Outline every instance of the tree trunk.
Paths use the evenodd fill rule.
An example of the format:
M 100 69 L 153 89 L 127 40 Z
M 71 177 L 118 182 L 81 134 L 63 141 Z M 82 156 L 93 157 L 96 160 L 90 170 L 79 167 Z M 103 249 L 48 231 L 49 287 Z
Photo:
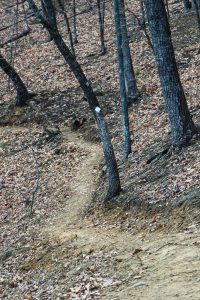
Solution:
M 18 74 L 15 70 L 4 57 L 3 57 L 0 52 L 0 66 L 2 69 L 8 76 L 13 83 L 15 87 L 17 94 L 15 102 L 15 105 L 21 107 L 21 106 L 25 106 L 27 100 L 30 96 L 27 90 L 25 85 L 22 80 Z
M 200 6 L 199 6 L 197 1 L 199 0 L 193 0 L 194 7 L 196 12 L 197 22 L 199 33 L 200 31 L 200 11 L 199 13 Z
M 73 0 L 73 28 L 74 40 L 74 44 L 77 44 L 78 42 L 77 28 L 76 23 L 76 0 Z
M 55 12 L 53 18 L 51 19 L 48 13 L 48 11 L 49 7 L 44 0 L 41 0 L 42 10 L 43 15 L 46 20 L 50 23 L 52 22 L 52 24 L 55 23 L 56 25 L 56 19 Z M 48 30 L 46 30 L 46 42 L 51 42 L 52 40 L 52 38 Z
M 68 17 L 65 11 L 63 2 L 61 0 L 57 0 L 59 6 L 61 10 L 65 20 L 66 24 L 69 37 L 70 46 L 71 50 L 71 51 L 75 56 L 75 51 L 74 46 L 72 34 L 69 21 Z
M 172 134 L 172 145 L 177 148 L 181 149 L 182 147 L 186 146 L 196 131 L 194 124 L 190 115 L 185 96 L 180 80 L 174 53 L 169 24 L 163 0 L 145 0 L 146 11 L 153 43 L 154 53 L 157 65 L 166 106 L 169 116 Z
M 196 8 L 197 7 L 199 11 L 200 7 L 200 0 L 192 0 L 192 8 L 193 6 L 195 10 Z M 196 6 L 196 7 L 195 8 L 195 6 Z
M 100 39 L 100 43 L 101 55 L 102 55 L 106 54 L 106 49 L 104 37 L 104 25 L 105 9 L 105 0 L 97 0 L 98 15 L 99 21 L 99 25 Z
M 127 98 L 125 82 L 125 74 L 124 63 L 125 61 L 123 57 L 123 51 L 122 42 L 123 44 L 122 35 L 122 25 L 120 22 L 120 18 L 119 1 L 117 0 L 113 0 L 114 6 L 114 15 L 115 27 L 117 46 L 118 67 L 119 76 L 120 90 L 121 105 L 122 113 L 122 121 L 124 140 L 124 156 L 126 160 L 131 152 L 131 143 L 129 125 L 128 107 L 127 102 Z
M 44 0 L 42 0 L 43 6 L 43 8 L 47 22 L 49 23 L 51 27 L 56 29 L 57 31 L 57 27 L 56 12 L 55 7 L 52 1 Z M 50 33 L 51 35 L 51 32 Z
M 190 10 L 191 8 L 191 4 L 190 0 L 183 0 L 183 2 L 184 8 L 186 12 Z
M 103 114 L 99 106 L 96 106 L 95 110 L 96 114 L 95 118 L 98 125 L 100 135 L 103 147 L 103 150 L 106 163 L 108 169 L 108 173 L 109 187 L 105 201 L 109 201 L 110 200 L 121 192 L 121 188 L 120 183 L 118 170 L 114 152 L 110 139 L 108 132 L 107 125 L 103 116 Z
M 129 40 L 127 30 L 125 11 L 124 0 L 118 0 L 119 11 L 120 19 L 120 24 L 122 39 L 122 46 L 124 65 L 124 73 L 126 89 L 127 99 L 130 104 L 137 98 L 138 94 L 137 86 L 133 66 L 130 50 L 129 44 Z
M 121 190 L 119 175 L 115 156 L 111 141 L 108 133 L 106 123 L 103 117 L 103 114 L 100 107 L 96 96 L 90 84 L 77 61 L 75 57 L 70 51 L 59 32 L 58 32 L 57 28 L 52 28 L 48 21 L 47 23 L 40 13 L 33 0 L 27 0 L 31 9 L 35 15 L 51 34 L 53 38 L 55 44 L 69 66 L 79 83 L 88 101 L 91 110 L 97 122 L 101 139 L 103 146 L 104 155 L 108 171 L 109 184 L 107 196 L 107 201 L 119 194 Z M 52 0 L 44 0 L 49 2 Z
M 140 25 L 141 27 L 145 27 L 145 15 L 144 4 L 144 0 L 140 0 L 139 4 L 140 2 L 140 20 L 139 18 Z
M 168 0 L 165 0 L 165 5 L 167 13 L 168 21 L 170 18 L 169 5 Z
M 87 9 L 89 10 L 87 11 L 92 11 L 93 9 L 92 1 L 90 0 L 85 0 Z

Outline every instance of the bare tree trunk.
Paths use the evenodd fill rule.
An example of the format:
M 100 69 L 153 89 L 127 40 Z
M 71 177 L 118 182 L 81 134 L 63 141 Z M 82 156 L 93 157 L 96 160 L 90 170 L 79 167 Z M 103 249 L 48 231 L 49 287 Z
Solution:
M 48 18 L 48 13 L 47 15 L 45 4 L 44 6 L 44 2 L 45 1 L 41 0 L 42 11 L 44 18 Z M 45 30 L 46 40 L 44 41 L 49 42 L 53 41 L 52 40 L 52 37 L 51 37 L 49 32 L 47 31 L 49 30 Z
M 145 13 L 144 4 L 144 0 L 140 0 L 140 16 L 141 14 L 140 21 L 140 26 L 144 27 L 145 25 Z
M 196 13 L 198 27 L 199 33 L 200 31 L 200 11 L 199 13 L 200 6 L 198 4 L 197 0 L 193 0 L 194 6 Z
M 73 0 L 73 28 L 74 40 L 74 44 L 77 44 L 78 42 L 77 28 L 76 23 L 77 23 L 76 20 L 76 0 Z
M 121 190 L 119 175 L 115 156 L 112 144 L 109 136 L 106 123 L 104 119 L 102 111 L 100 107 L 96 96 L 90 84 L 77 61 L 75 57 L 71 52 L 65 43 L 57 28 L 58 27 L 53 27 L 43 18 L 33 0 L 27 0 L 31 9 L 32 9 L 35 15 L 39 20 L 44 27 L 50 32 L 55 44 L 69 66 L 79 83 L 88 101 L 91 110 L 95 118 L 98 125 L 100 135 L 103 146 L 104 155 L 108 171 L 109 185 L 106 199 L 109 200 L 119 194 Z M 51 2 L 53 0 L 44 0 L 46 1 Z
M 145 0 L 145 3 L 150 30 L 152 37 L 154 51 L 162 88 L 165 100 L 170 122 L 172 134 L 172 145 L 176 148 L 180 149 L 188 144 L 193 135 L 196 133 L 196 129 L 191 117 L 179 75 L 175 58 L 170 29 L 166 11 L 165 9 L 164 0 Z
M 0 53 L 0 66 L 2 69 L 9 77 L 13 83 L 15 88 L 17 92 L 15 103 L 16 106 L 25 106 L 26 104 L 27 99 L 30 98 L 30 94 L 29 94 L 25 85 L 20 77 L 16 71 L 9 63 Z
M 123 49 L 122 42 L 123 44 L 122 31 L 122 26 L 120 16 L 119 0 L 115 0 L 113 1 L 114 5 L 114 15 L 115 27 L 117 46 L 118 68 L 119 75 L 120 91 L 121 104 L 122 114 L 122 121 L 124 140 L 124 156 L 126 160 L 131 152 L 131 142 L 129 126 L 128 106 L 127 101 L 127 97 L 125 81 L 125 71 L 124 62 L 125 62 L 123 53 Z
M 104 27 L 105 11 L 105 0 L 97 0 L 98 15 L 99 19 L 99 23 L 100 39 L 100 43 L 101 55 L 102 55 L 106 54 L 106 49 L 104 37 Z
M 183 0 L 183 4 L 186 12 L 190 10 L 191 8 L 191 4 L 190 0 Z
M 167 13 L 168 20 L 170 18 L 169 7 L 169 5 L 168 0 L 165 0 L 165 4 Z
M 71 50 L 74 55 L 75 55 L 75 51 L 74 46 L 72 34 L 70 26 L 69 20 L 64 8 L 63 2 L 61 0 L 57 0 L 59 6 L 61 10 L 65 20 L 68 32 L 70 45 Z
M 127 99 L 130 104 L 134 102 L 134 100 L 138 98 L 138 93 L 135 75 L 132 60 L 129 43 L 126 20 L 125 11 L 124 0 L 118 0 L 119 13 L 120 17 L 120 24 L 122 39 L 122 46 L 124 65 L 124 73 L 126 89 Z

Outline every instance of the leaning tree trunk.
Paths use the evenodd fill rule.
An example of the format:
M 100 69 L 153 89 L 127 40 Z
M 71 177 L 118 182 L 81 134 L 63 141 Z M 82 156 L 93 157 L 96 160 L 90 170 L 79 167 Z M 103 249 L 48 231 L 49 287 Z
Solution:
M 127 99 L 129 103 L 131 103 L 137 98 L 138 94 L 137 86 L 136 81 L 132 60 L 129 43 L 129 39 L 128 37 L 126 20 L 125 11 L 124 0 L 118 0 L 119 11 L 120 19 L 120 24 L 122 39 L 122 46 L 124 65 L 124 73 L 126 88 Z
M 9 63 L 0 53 L 0 66 L 2 69 L 8 76 L 13 83 L 16 90 L 17 94 L 15 102 L 16 107 L 17 106 L 25 106 L 27 100 L 30 96 L 25 85 L 20 77 L 16 71 Z
M 47 19 L 48 18 L 48 14 L 47 14 L 45 5 L 43 0 L 41 0 L 42 12 L 42 13 L 45 19 L 46 18 Z M 51 37 L 49 32 L 47 31 L 49 30 L 45 30 L 46 40 L 44 41 L 49 42 L 51 42 L 52 41 L 52 37 Z
M 171 38 L 171 34 L 164 3 L 164 0 L 145 0 L 145 3 L 150 30 L 152 37 L 154 52 L 159 74 L 164 97 L 165 99 L 167 111 L 168 111 L 172 135 L 172 145 L 179 149 L 187 145 L 190 140 L 196 131 L 194 124 L 190 115 L 185 96 L 178 72 L 173 46 Z
M 127 98 L 125 80 L 125 75 L 124 60 L 123 49 L 122 42 L 123 44 L 122 33 L 122 25 L 120 21 L 120 15 L 119 2 L 118 0 L 114 0 L 113 2 L 114 6 L 114 18 L 115 26 L 117 50 L 118 66 L 119 77 L 120 89 L 121 107 L 122 111 L 122 121 L 124 140 L 124 156 L 126 160 L 131 152 L 131 142 L 129 126 L 128 106 L 127 102 Z
M 56 30 L 57 30 L 57 25 L 56 14 L 56 10 L 54 5 L 52 1 L 42 0 L 43 8 L 45 14 L 46 20 L 49 24 L 50 26 Z M 50 34 L 52 33 L 50 32 L 49 32 Z
M 60 52 L 63 56 L 68 65 L 78 81 L 87 99 L 91 110 L 97 122 L 99 130 L 100 136 L 103 146 L 104 155 L 108 171 L 109 185 L 106 200 L 109 200 L 119 194 L 121 190 L 119 175 L 115 156 L 113 148 L 108 132 L 106 123 L 104 119 L 102 111 L 100 107 L 96 96 L 90 84 L 77 61 L 75 57 L 71 52 L 65 43 L 62 37 L 56 27 L 53 27 L 43 18 L 33 0 L 27 0 L 31 9 L 32 9 L 35 15 L 39 20 L 44 27 L 50 32 L 54 42 Z M 44 1 L 53 2 L 50 0 L 46 0 Z

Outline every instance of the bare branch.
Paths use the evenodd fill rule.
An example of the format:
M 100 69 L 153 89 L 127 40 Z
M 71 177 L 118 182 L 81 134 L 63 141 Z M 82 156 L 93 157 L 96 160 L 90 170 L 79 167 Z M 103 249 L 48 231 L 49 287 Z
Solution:
M 6 6 L 5 9 L 9 9 L 15 6 L 17 6 L 24 3 L 25 2 L 27 1 L 25 0 L 23 0 L 19 2 L 11 5 L 10 6 Z
M 26 20 L 24 18 L 19 20 L 18 21 L 8 25 L 1 28 L 0 27 L 0 31 L 3 31 L 12 27 L 13 26 L 15 26 L 24 21 Z M 33 15 L 34 17 L 34 13 L 30 13 L 32 14 L 26 16 L 26 19 L 28 19 L 32 17 Z
M 1 44 L 0 45 L 1 48 L 6 45 L 10 43 L 20 39 L 27 35 L 31 32 L 31 28 L 29 28 L 20 33 L 14 36 L 13 36 L 9 39 L 3 43 Z
M 136 14 L 129 9 L 126 10 L 133 15 L 137 20 L 139 26 L 140 26 L 144 33 L 147 39 L 147 41 L 152 50 L 153 50 L 153 46 L 149 35 L 146 29 L 146 25 L 142 26 L 144 25 L 141 25 L 139 18 Z

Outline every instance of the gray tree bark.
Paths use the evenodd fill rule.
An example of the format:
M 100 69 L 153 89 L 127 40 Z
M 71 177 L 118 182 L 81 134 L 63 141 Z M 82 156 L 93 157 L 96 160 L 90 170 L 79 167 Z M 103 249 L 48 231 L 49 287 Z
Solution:
M 104 28 L 105 12 L 105 1 L 107 0 L 97 0 L 98 16 L 99 20 L 99 24 L 100 40 L 100 47 L 101 55 L 105 55 L 106 53 L 106 49 L 104 35 Z
M 120 26 L 122 38 L 122 46 L 124 65 L 124 71 L 125 83 L 126 89 L 127 99 L 130 104 L 136 100 L 138 96 L 138 92 L 136 80 L 133 65 L 131 54 L 130 50 L 129 41 L 127 30 L 126 18 L 125 13 L 125 9 L 124 0 L 118 0 L 119 13 L 120 17 Z
M 183 0 L 183 2 L 184 8 L 186 12 L 190 10 L 192 6 L 190 0 Z
M 192 120 L 188 107 L 178 71 L 172 42 L 171 38 L 171 34 L 164 3 L 164 0 L 145 0 L 145 4 L 146 8 L 149 27 L 152 37 L 154 52 L 160 78 L 162 88 L 170 121 L 172 136 L 172 145 L 176 148 L 180 149 L 188 144 L 193 135 L 196 133 L 196 129 Z
M 125 63 L 123 49 L 122 26 L 120 17 L 120 13 L 119 0 L 115 0 L 113 1 L 114 7 L 114 20 L 115 24 L 116 42 L 118 66 L 119 79 L 120 87 L 121 111 L 122 109 L 122 122 L 124 141 L 124 156 L 126 160 L 131 152 L 131 142 L 129 126 L 128 106 L 125 79 Z
M 17 93 L 17 95 L 15 101 L 15 105 L 20 107 L 26 105 L 27 99 L 29 99 L 31 95 L 29 94 L 27 89 L 24 83 L 17 72 L 16 71 L 9 63 L 0 53 L 0 66 L 1 68 L 7 75 L 11 80 L 12 81 Z

